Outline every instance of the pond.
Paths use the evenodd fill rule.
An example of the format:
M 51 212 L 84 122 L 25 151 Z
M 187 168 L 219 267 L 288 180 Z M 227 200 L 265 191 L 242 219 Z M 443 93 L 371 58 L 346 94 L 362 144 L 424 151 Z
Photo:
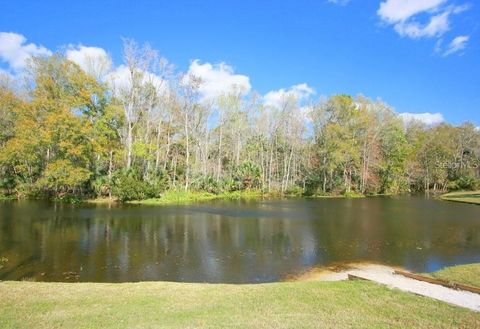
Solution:
M 242 201 L 219 201 L 190 205 L 152 206 L 138 205 L 69 205 L 36 201 L 0 202 L 0 256 L 9 259 L 0 270 L 0 280 L 119 282 L 154 280 L 193 282 L 249 283 L 278 281 L 303 272 L 313 267 L 361 261 L 382 263 L 421 272 L 434 271 L 446 266 L 475 262 L 480 262 L 480 206 L 449 202 L 421 197 L 376 197 L 359 199 L 305 199 Z

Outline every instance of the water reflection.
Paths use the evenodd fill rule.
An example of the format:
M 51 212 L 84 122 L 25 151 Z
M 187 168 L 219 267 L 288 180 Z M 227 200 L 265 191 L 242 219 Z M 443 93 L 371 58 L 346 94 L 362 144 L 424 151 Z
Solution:
M 0 203 L 0 255 L 9 259 L 0 273 L 0 279 L 15 279 L 32 278 L 43 281 L 81 281 L 114 282 L 157 280 L 200 282 L 262 282 L 275 281 L 315 266 L 327 265 L 335 262 L 372 261 L 401 266 L 418 271 L 431 271 L 449 265 L 480 261 L 480 223 L 479 206 L 444 202 L 421 198 L 373 198 L 344 200 L 290 200 L 238 202 L 215 202 L 201 205 L 156 207 L 150 206 L 121 206 L 111 207 L 95 205 L 72 206 L 29 201 Z

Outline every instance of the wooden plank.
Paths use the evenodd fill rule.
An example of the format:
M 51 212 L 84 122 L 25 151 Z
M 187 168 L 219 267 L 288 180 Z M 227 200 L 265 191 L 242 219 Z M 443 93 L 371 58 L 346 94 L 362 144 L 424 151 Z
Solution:
M 444 280 L 437 279 L 420 275 L 408 272 L 406 272 L 399 270 L 394 270 L 394 274 L 402 275 L 403 276 L 417 280 L 426 282 L 430 283 L 444 286 L 449 288 L 453 288 L 452 284 Z
M 480 294 L 480 288 L 472 286 L 461 284 L 454 283 L 456 289 L 469 291 L 475 293 Z
M 426 282 L 439 285 L 450 288 L 458 290 L 462 290 L 469 291 L 475 293 L 480 294 L 480 288 L 475 287 L 467 285 L 461 284 L 456 283 L 443 280 L 424 276 L 412 273 L 402 271 L 398 270 L 395 270 L 394 273 L 400 275 L 417 280 Z
M 369 281 L 368 279 L 358 276 L 352 274 L 348 274 L 348 280 L 364 280 Z

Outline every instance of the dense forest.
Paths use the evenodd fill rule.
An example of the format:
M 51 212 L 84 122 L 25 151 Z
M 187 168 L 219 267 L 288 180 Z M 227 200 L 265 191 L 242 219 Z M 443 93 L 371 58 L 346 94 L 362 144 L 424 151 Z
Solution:
M 0 195 L 18 197 L 76 198 L 112 197 L 123 201 L 159 197 L 167 190 L 190 191 L 205 191 L 216 194 L 235 191 L 251 190 L 288 195 L 322 195 L 391 194 L 416 191 L 473 189 L 478 186 L 480 162 L 480 131 L 471 123 L 454 126 L 446 123 L 432 126 L 413 121 L 405 121 L 386 103 L 361 96 L 337 95 L 307 105 L 300 102 L 294 93 L 286 93 L 278 106 L 270 106 L 256 93 L 234 88 L 214 99 L 204 99 L 198 91 L 203 81 L 195 76 L 178 72 L 152 48 L 126 40 L 123 53 L 126 80 L 115 83 L 102 74 L 101 63 L 92 63 L 89 70 L 83 70 L 60 53 L 47 57 L 33 57 L 22 85 L 3 74 L 0 84 Z

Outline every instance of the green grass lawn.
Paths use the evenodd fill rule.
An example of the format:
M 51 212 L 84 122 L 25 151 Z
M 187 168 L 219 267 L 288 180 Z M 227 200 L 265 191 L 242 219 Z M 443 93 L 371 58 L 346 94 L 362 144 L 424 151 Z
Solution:
M 159 327 L 180 328 L 357 328 L 480 328 L 480 314 L 431 299 L 391 289 L 366 281 L 321 282 L 310 281 L 249 285 L 200 284 L 159 282 L 125 283 L 121 284 L 99 283 L 0 282 L 0 328 L 155 328 Z M 477 270 L 480 265 L 472 267 L 460 267 L 458 272 L 454 269 L 439 272 L 445 277 L 454 277 L 458 274 Z
M 141 200 L 126 201 L 126 203 L 132 204 L 153 205 L 184 204 L 195 203 L 213 200 L 237 200 L 260 199 L 273 197 L 269 194 L 264 194 L 258 190 L 245 190 L 241 191 L 225 192 L 217 194 L 203 191 L 188 191 L 186 192 L 182 190 L 167 190 L 160 197 Z M 116 199 L 102 198 L 92 199 L 86 200 L 87 203 L 102 204 L 116 203 L 120 201 Z
M 170 190 L 163 193 L 160 198 L 156 198 L 134 201 L 130 201 L 127 203 L 151 205 L 174 204 L 192 203 L 219 199 L 228 200 L 251 199 L 261 199 L 263 196 L 261 191 L 251 190 L 228 192 L 217 194 L 207 192 L 187 191 L 189 192 Z
M 476 204 L 480 204 L 480 191 L 462 191 L 460 192 L 455 192 L 444 194 L 439 197 L 443 200 L 468 203 Z
M 469 285 L 474 286 L 480 288 L 480 264 L 470 264 L 466 265 L 463 265 L 445 268 L 439 271 L 431 273 L 429 275 L 438 279 L 449 281 L 453 283 L 457 283 Z

